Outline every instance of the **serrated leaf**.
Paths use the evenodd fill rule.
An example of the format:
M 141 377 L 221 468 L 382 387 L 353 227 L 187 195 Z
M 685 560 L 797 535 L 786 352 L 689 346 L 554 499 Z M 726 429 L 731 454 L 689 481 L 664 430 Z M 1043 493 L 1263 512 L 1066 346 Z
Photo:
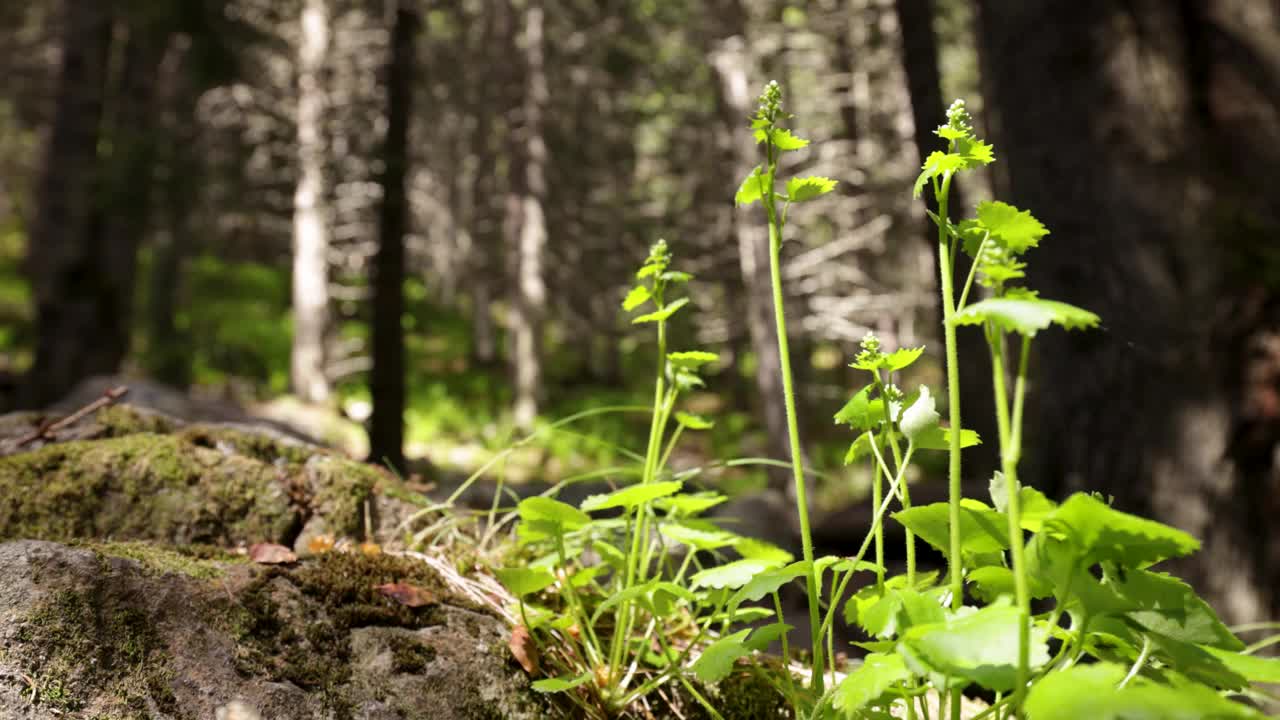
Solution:
M 802 149 L 810 144 L 809 140 L 794 135 L 790 130 L 783 128 L 777 128 L 770 130 L 758 127 L 753 134 L 758 144 L 770 138 L 774 147 L 782 151 L 792 151 Z
M 746 656 L 751 652 L 743 642 L 751 630 L 745 629 L 719 639 L 707 646 L 689 668 L 699 680 L 708 683 L 717 683 L 729 675 L 736 660 Z
M 976 166 L 989 164 L 994 161 L 993 146 L 981 140 L 971 137 L 963 137 L 956 140 L 956 152 L 963 157 L 965 161 L 964 169 L 968 169 Z
M 787 193 L 789 201 L 796 203 L 808 201 L 830 192 L 836 187 L 838 181 L 829 178 L 816 176 L 808 177 L 794 177 L 789 179 L 787 183 Z
M 682 351 L 680 352 L 671 352 L 667 354 L 667 358 L 670 363 L 678 367 L 686 368 L 695 370 L 705 365 L 716 362 L 719 358 L 718 354 L 704 351 Z
M 676 412 L 676 419 L 678 424 L 691 430 L 707 430 L 714 427 L 714 422 L 695 414 L 684 412 Z
M 514 595 L 521 597 L 538 592 L 555 583 L 555 577 L 548 569 L 523 566 L 507 568 L 499 568 L 495 570 L 496 577 L 502 585 Z
M 1129 567 L 1143 567 L 1169 558 L 1186 556 L 1199 549 L 1200 543 L 1187 533 L 1157 522 L 1118 511 L 1089 495 L 1078 493 L 1073 495 L 1056 510 L 1045 518 L 1042 532 L 1065 540 L 1087 566 L 1099 562 L 1110 562 Z
M 1043 519 L 1057 508 L 1057 504 L 1050 500 L 1042 493 L 1034 488 L 1019 484 L 1020 525 L 1024 530 L 1039 532 Z M 1003 473 L 996 471 L 989 483 L 989 492 L 994 508 L 1003 514 L 1007 509 L 1008 493 L 1007 482 Z
M 960 531 L 962 551 L 968 553 L 984 553 L 999 552 L 1008 548 L 1007 521 L 1004 516 L 982 503 L 971 499 L 964 499 L 960 508 Z M 894 513 L 892 517 L 926 542 L 945 553 L 949 548 L 950 527 L 949 506 L 945 501 L 916 507 Z
M 738 541 L 741 537 L 736 534 L 719 528 L 708 522 L 685 521 L 685 523 L 664 523 L 659 530 L 662 535 L 678 543 L 692 547 L 697 550 L 704 551 L 711 550 L 731 545 Z
M 593 679 L 595 676 L 593 671 L 588 671 L 576 677 L 565 677 L 549 678 L 536 681 L 531 684 L 532 689 L 538 692 L 545 693 L 553 693 L 564 692 L 578 687 Z
M 729 601 L 728 605 L 731 609 L 735 609 L 745 601 L 758 601 L 771 594 L 790 582 L 800 577 L 807 575 L 809 571 L 809 563 L 800 560 L 785 567 L 768 570 L 758 573 L 736 591 Z
M 1228 668 L 1253 683 L 1280 684 L 1280 658 L 1264 657 L 1237 652 L 1233 652 L 1213 647 L 1202 647 L 1202 649 L 1219 660 Z
M 795 627 L 784 623 L 778 622 L 756 628 L 743 645 L 749 650 L 765 652 L 770 645 Z
M 856 393 L 834 416 L 834 422 L 848 425 L 856 431 L 876 430 L 884 421 L 884 411 L 883 400 L 879 398 L 874 400 L 870 399 L 870 393 L 875 386 L 868 385 Z
M 1143 570 L 1130 570 L 1123 573 L 1124 579 L 1115 583 L 1116 591 L 1139 608 L 1128 613 L 1127 617 L 1148 630 L 1188 643 L 1208 646 L 1228 651 L 1244 650 L 1244 645 L 1221 621 L 1209 605 L 1186 583 L 1171 575 Z
M 517 511 L 522 520 L 529 522 L 543 522 L 569 530 L 577 529 L 589 523 L 591 519 L 586 513 L 563 502 L 550 498 L 538 496 L 534 496 L 522 500 L 517 507 Z
M 624 300 L 622 306 L 625 311 L 630 312 L 651 299 L 651 294 L 648 288 L 644 286 L 637 286 L 632 288 Z
M 922 171 L 917 178 L 913 188 L 914 195 L 918 197 L 927 183 L 933 178 L 939 175 L 944 175 L 965 168 L 967 164 L 965 157 L 955 153 L 945 153 L 941 151 L 934 151 L 925 160 Z
M 639 324 L 663 321 L 669 319 L 672 315 L 683 307 L 688 303 L 688 298 L 680 298 L 665 305 L 662 309 L 643 315 L 637 317 L 632 320 L 632 324 Z
M 961 129 L 952 127 L 948 123 L 938 127 L 934 132 L 934 134 L 949 141 L 954 141 L 963 138 L 969 137 L 969 132 Z
M 904 589 L 921 590 L 928 589 L 933 583 L 937 576 L 937 571 L 917 575 L 914 587 L 908 587 L 907 576 L 899 575 L 887 579 L 883 585 L 870 584 L 863 587 L 853 594 L 845 604 L 843 611 L 843 616 L 846 622 L 851 625 L 856 624 L 871 633 L 864 622 L 863 615 L 882 600 L 890 592 Z
M 655 501 L 655 505 L 667 511 L 686 515 L 695 515 L 718 505 L 722 504 L 728 500 L 727 496 L 713 491 L 707 491 L 699 493 L 687 494 L 664 498 Z
M 581 509 L 588 512 L 614 508 L 623 508 L 629 510 L 659 498 L 678 493 L 683 486 L 682 481 L 665 481 L 634 485 L 609 493 L 590 496 L 581 503 Z
M 962 678 L 998 692 L 1007 692 L 1014 687 L 1018 662 L 1019 635 L 1022 618 L 1019 609 L 997 603 L 940 624 L 917 626 L 907 631 L 901 642 L 932 669 L 948 676 Z M 1049 654 L 1042 633 L 1035 629 L 1031 633 L 1030 664 L 1034 669 L 1048 662 Z
M 701 571 L 692 576 L 690 582 L 693 587 L 707 587 L 721 589 L 736 589 L 745 585 L 762 572 L 772 569 L 782 564 L 774 560 L 753 558 L 745 558 Z
M 1037 246 L 1040 239 L 1049 233 L 1048 229 L 1029 212 L 1003 202 L 995 201 L 984 201 L 977 206 L 977 220 L 982 229 L 990 233 L 991 237 L 1015 255 Z
M 970 590 L 974 596 L 988 603 L 992 603 L 1001 596 L 1013 596 L 1015 592 L 1015 582 L 1013 574 L 1009 568 L 998 566 L 987 566 L 970 570 L 966 576 L 966 580 L 970 585 Z
M 791 562 L 795 559 L 793 554 L 771 543 L 751 537 L 743 537 L 734 545 L 737 552 L 745 558 L 770 562 L 772 567 L 782 566 Z
M 946 614 L 935 596 L 923 593 L 916 590 L 903 588 L 889 590 L 876 602 L 860 611 L 858 623 L 869 634 L 876 638 L 885 639 L 897 636 L 914 626 L 940 623 L 946 621 Z
M 855 717 L 856 713 L 883 696 L 895 685 L 910 678 L 912 674 L 907 668 L 901 656 L 894 654 L 886 654 L 872 653 L 864 658 L 862 665 L 847 676 L 834 691 L 833 705 L 836 710 L 843 712 L 845 717 Z
M 1077 665 L 1063 671 L 1049 674 L 1034 684 L 1026 698 L 1025 709 L 1029 720 L 1163 720 L 1228 720 L 1260 718 L 1264 717 L 1260 712 L 1226 699 L 1204 685 L 1182 683 L 1175 686 L 1158 684 L 1141 676 L 1136 676 L 1123 688 L 1118 687 L 1129 668 L 1111 663 L 1098 663 L 1089 665 Z
M 988 321 L 993 322 L 1002 332 L 1016 332 L 1023 335 L 1032 336 L 1052 325 L 1058 325 L 1068 330 L 1092 328 L 1099 324 L 1100 318 L 1093 313 L 1065 303 L 1037 298 L 989 298 L 967 306 L 953 316 L 952 323 L 958 326 L 971 325 L 981 325 Z
M 871 434 L 864 432 L 857 437 L 850 445 L 844 458 L 844 464 L 848 465 L 858 460 L 871 454 L 871 445 L 874 440 Z
M 740 207 L 747 206 L 762 199 L 762 184 L 766 181 L 761 178 L 761 166 L 756 166 L 742 182 L 735 196 L 735 204 Z
M 887 355 L 882 362 L 882 367 L 890 371 L 896 371 L 904 369 L 914 363 L 922 354 L 925 348 L 923 346 L 916 348 L 901 348 Z

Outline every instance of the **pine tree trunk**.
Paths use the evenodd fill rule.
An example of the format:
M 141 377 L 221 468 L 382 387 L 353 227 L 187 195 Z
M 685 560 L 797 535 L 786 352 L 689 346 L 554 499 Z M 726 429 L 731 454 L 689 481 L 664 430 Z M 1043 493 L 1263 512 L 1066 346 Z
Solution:
M 515 392 L 514 421 L 525 432 L 531 429 L 538 410 L 542 390 L 541 337 L 546 304 L 546 292 L 542 265 L 547 236 L 545 213 L 547 148 L 542 133 L 543 114 L 550 97 L 544 65 L 544 12 L 541 0 L 531 0 L 525 5 L 522 56 L 523 72 L 521 126 L 512 136 L 511 174 L 507 199 L 507 241 L 513 273 L 510 351 Z
M 119 332 L 120 321 L 111 315 L 119 311 L 111 280 L 103 275 L 113 250 L 92 240 L 89 227 L 93 200 L 100 187 L 101 174 L 98 153 L 112 26 L 109 5 L 91 0 L 66 0 L 61 64 L 54 103 L 54 119 L 45 151 L 43 177 L 38 188 L 37 207 L 29 239 L 26 262 L 36 305 L 37 338 L 33 365 L 20 388 L 19 405 L 39 408 L 67 393 L 76 381 L 93 374 L 115 372 L 120 361 L 118 349 L 126 340 L 106 335 Z
M 325 0 L 306 0 L 301 19 L 301 41 L 299 51 L 297 142 L 299 176 L 294 195 L 292 297 L 294 330 L 291 351 L 290 382 L 293 392 L 306 402 L 323 402 L 329 398 L 330 389 L 325 370 L 325 342 L 329 321 L 328 256 L 328 219 L 324 173 L 326 144 L 323 133 L 323 115 L 326 102 L 322 72 L 329 45 L 329 18 Z
M 374 260 L 372 368 L 371 377 L 372 412 L 370 430 L 370 459 L 401 471 L 405 468 L 403 449 L 406 378 L 404 335 L 402 325 L 404 310 L 403 284 L 405 277 L 405 235 L 407 230 L 408 204 L 406 189 L 409 123 L 412 115 L 412 93 L 415 63 L 415 37 L 418 25 L 418 16 L 402 5 L 395 12 L 390 56 L 386 69 L 387 97 L 387 129 L 382 151 L 384 169 L 380 179 L 383 194 L 379 218 L 379 242 Z

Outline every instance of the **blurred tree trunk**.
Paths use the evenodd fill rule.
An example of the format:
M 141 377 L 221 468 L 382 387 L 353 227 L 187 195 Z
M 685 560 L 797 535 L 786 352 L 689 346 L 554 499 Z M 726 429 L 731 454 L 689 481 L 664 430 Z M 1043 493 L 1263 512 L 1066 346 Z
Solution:
M 498 160 L 495 144 L 494 118 L 500 114 L 501 88 L 495 90 L 493 82 L 469 83 L 466 97 L 476 121 L 471 154 L 477 159 L 471 191 L 469 224 L 472 232 L 472 245 L 468 265 L 467 279 L 471 309 L 471 362 L 478 367 L 492 367 L 497 359 L 496 330 L 491 307 L 494 299 L 493 276 L 495 270 L 492 258 L 501 245 L 500 221 L 502 209 L 498 199 Z M 485 12 L 477 50 L 478 55 L 491 66 L 501 61 L 496 46 L 510 29 L 498 27 L 500 22 L 511 23 L 509 11 Z
M 731 226 L 737 241 L 746 304 L 745 315 L 755 361 L 755 378 L 770 457 L 785 461 L 790 459 L 783 389 L 780 376 L 780 360 L 773 311 L 768 241 L 764 221 L 757 207 L 754 212 L 734 211 Z M 739 2 L 727 3 L 723 28 L 729 34 L 719 40 L 713 50 L 712 64 L 718 76 L 717 95 L 723 137 L 728 139 L 734 183 L 745 177 L 760 160 L 756 146 L 749 136 L 746 120 L 752 115 L 754 98 L 748 85 L 747 69 L 749 64 L 744 11 Z M 771 468 L 769 473 L 772 487 L 786 489 L 788 473 L 780 468 Z
M 546 291 L 542 267 L 547 235 L 545 208 L 547 189 L 545 174 L 548 155 L 543 133 L 543 116 L 550 96 L 544 64 L 544 10 L 541 0 L 530 0 L 524 6 L 523 19 L 524 29 L 520 58 L 511 63 L 520 66 L 521 117 L 518 129 L 511 133 L 509 188 L 507 198 L 505 235 L 514 278 L 510 319 L 511 346 L 510 351 L 514 380 L 514 417 L 517 427 L 527 431 L 532 428 L 540 402 L 542 379 L 541 337 L 546 305 Z
M 1280 528 L 1274 521 L 1279 476 L 1268 459 L 1261 470 L 1241 461 L 1230 437 L 1250 421 L 1244 362 L 1259 330 L 1256 308 L 1275 305 L 1280 274 L 1273 243 L 1280 229 L 1280 192 L 1271 176 L 1280 159 L 1280 13 L 1274 5 L 1238 0 L 1112 3 L 1101 0 L 1065 3 L 1048 0 L 985 0 L 979 4 L 980 41 L 995 143 L 1005 175 L 998 196 L 1034 212 L 1053 232 L 1029 257 L 1031 285 L 1048 297 L 1075 303 L 1100 313 L 1105 329 L 1087 333 L 1044 333 L 1031 370 L 1037 384 L 1028 406 L 1027 480 L 1059 493 L 1092 488 L 1113 495 L 1117 506 L 1177 524 L 1205 541 L 1205 550 L 1180 567 L 1232 621 L 1259 619 L 1280 612 Z
M 65 0 L 61 62 L 54 101 L 54 114 L 45 152 L 43 177 L 38 187 L 36 211 L 29 238 L 26 266 L 31 281 L 36 307 L 37 339 L 33 364 L 19 391 L 19 404 L 28 407 L 44 406 L 69 391 L 74 383 L 89 375 L 116 371 L 126 339 L 117 335 L 129 325 L 116 315 L 123 310 L 119 290 L 105 270 L 115 264 L 113 249 L 93 240 L 88 227 L 101 180 L 98 152 L 112 33 L 111 5 L 93 0 Z
M 931 0 L 895 0 L 895 7 L 901 29 L 903 62 L 910 98 L 915 142 L 921 167 L 925 157 L 935 150 L 944 150 L 946 145 L 933 131 L 945 122 L 946 103 L 942 93 L 937 35 L 935 31 L 935 3 Z M 998 434 L 995 424 L 989 369 L 982 363 L 962 362 L 960 366 L 961 414 L 963 426 L 977 431 L 984 443 L 965 452 L 967 482 L 985 492 L 988 478 L 998 465 Z M 986 344 L 980 333 L 959 333 L 958 344 L 961 358 L 986 357 Z M 963 180 L 952 185 L 949 204 L 953 221 L 972 215 L 972 208 L 965 206 L 965 188 Z M 924 222 L 924 240 L 933 258 L 936 278 L 938 263 L 937 226 L 931 222 Z M 941 323 L 943 314 L 940 294 L 935 293 L 933 311 L 936 322 Z M 957 277 L 962 279 L 968 275 L 969 264 L 963 255 L 958 262 Z M 937 206 L 929 192 L 922 195 L 929 209 L 936 212 Z
M 329 398 L 330 389 L 325 369 L 325 341 L 329 323 L 328 253 L 329 245 L 325 180 L 326 144 L 323 132 L 323 117 L 326 95 L 322 74 L 329 46 L 329 16 L 325 0 L 306 0 L 301 17 L 301 36 L 298 59 L 297 138 L 298 178 L 294 196 L 292 285 L 293 331 L 290 367 L 291 390 L 306 402 L 323 402 Z
M 408 212 L 406 188 L 409 125 L 412 114 L 412 90 L 415 78 L 415 36 L 418 31 L 418 15 L 398 2 L 392 29 L 390 55 L 385 72 L 387 95 L 387 128 L 382 151 L 383 169 L 380 179 L 382 198 L 380 209 L 378 246 L 374 260 L 371 393 L 373 406 L 370 431 L 371 460 L 386 464 L 398 471 L 404 471 L 405 352 L 402 319 L 404 312 L 405 246 Z

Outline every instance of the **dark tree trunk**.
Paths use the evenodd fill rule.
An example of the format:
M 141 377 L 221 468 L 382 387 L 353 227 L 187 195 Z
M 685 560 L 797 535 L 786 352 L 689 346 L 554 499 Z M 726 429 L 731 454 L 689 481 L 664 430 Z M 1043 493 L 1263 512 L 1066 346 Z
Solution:
M 86 376 L 116 371 L 125 342 L 122 300 L 115 280 L 107 276 L 107 268 L 115 266 L 114 249 L 91 237 L 90 222 L 93 212 L 93 199 L 100 189 L 101 175 L 98 154 L 112 26 L 110 4 L 87 0 L 65 0 L 62 58 L 54 104 L 54 117 L 45 155 L 43 177 L 38 189 L 37 207 L 28 245 L 26 267 L 31 280 L 36 308 L 37 339 L 33 364 L 19 391 L 19 404 L 28 407 L 44 406 L 69 391 L 73 384 Z
M 374 259 L 371 393 L 373 406 L 370 431 L 371 460 L 386 464 L 399 471 L 404 471 L 405 350 L 402 321 L 405 305 L 403 294 L 405 274 L 405 235 L 407 228 L 408 206 L 406 191 L 409 122 L 412 114 L 412 89 L 414 81 L 415 39 L 418 23 L 417 15 L 405 7 L 398 7 L 394 17 L 390 58 L 386 67 L 387 105 L 387 129 L 382 151 L 384 167 L 380 180 L 383 193 L 380 207 L 378 248 Z
M 980 40 L 1005 187 L 999 195 L 1034 212 L 1053 232 L 1030 256 L 1030 283 L 1048 297 L 1078 304 L 1101 314 L 1105 329 L 1088 333 L 1044 333 L 1033 362 L 1034 394 L 1028 405 L 1027 479 L 1056 493 L 1093 488 L 1115 496 L 1116 506 L 1177 524 L 1205 540 L 1205 550 L 1181 567 L 1231 620 L 1260 619 L 1280 611 L 1280 567 L 1274 549 L 1280 541 L 1274 518 L 1277 474 L 1233 458 L 1232 429 L 1248 426 L 1244 356 L 1259 327 L 1243 323 L 1276 298 L 1275 274 L 1261 261 L 1280 229 L 1280 191 L 1266 174 L 1280 162 L 1280 100 L 1277 96 L 1277 14 L 1260 3 L 1226 2 L 986 0 L 980 4 Z M 1262 20 L 1239 21 L 1244 4 L 1261 12 Z

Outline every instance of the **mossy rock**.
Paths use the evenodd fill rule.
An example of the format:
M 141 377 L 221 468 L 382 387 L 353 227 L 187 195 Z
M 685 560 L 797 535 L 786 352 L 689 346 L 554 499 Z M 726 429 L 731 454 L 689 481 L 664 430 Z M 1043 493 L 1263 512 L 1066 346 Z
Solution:
M 186 424 L 156 413 L 123 405 L 107 408 L 59 433 L 53 440 L 21 443 L 44 418 L 31 412 L 0 419 L 0 531 L 0 539 L 31 538 L 63 541 L 80 538 L 155 540 L 182 545 L 197 543 L 230 546 L 266 541 L 292 545 L 302 537 L 322 533 L 363 539 L 367 514 L 374 521 L 403 505 L 374 491 L 395 482 L 391 474 L 268 429 L 205 423 Z M 371 538 L 387 543 L 393 537 Z
M 403 720 L 501 718 L 517 720 L 558 716 L 508 655 L 506 620 L 460 597 L 422 561 L 389 555 L 329 553 L 286 567 L 193 557 L 185 550 L 145 549 L 139 544 L 74 547 L 36 541 L 0 543 L 0 572 L 7 580 L 0 588 L 0 720 L 171 718 L 177 720 L 213 718 L 235 702 L 262 717 L 280 720 L 382 718 Z M 405 607 L 375 591 L 375 586 L 392 582 L 410 583 L 432 593 L 436 601 L 421 607 Z

